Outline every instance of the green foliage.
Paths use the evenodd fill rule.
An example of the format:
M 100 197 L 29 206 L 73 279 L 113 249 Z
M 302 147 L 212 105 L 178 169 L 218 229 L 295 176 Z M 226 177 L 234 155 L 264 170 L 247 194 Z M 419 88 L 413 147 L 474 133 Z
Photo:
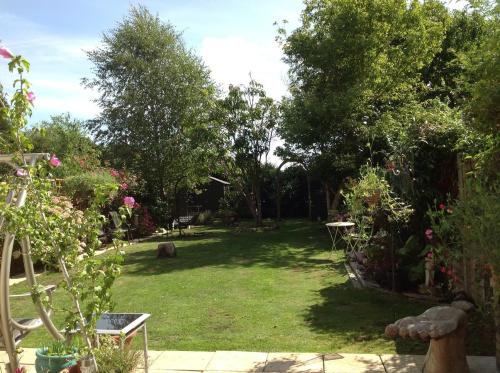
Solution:
M 136 369 L 142 360 L 142 352 L 138 350 L 134 350 L 127 346 L 122 349 L 110 338 L 108 339 L 102 339 L 99 348 L 96 352 L 96 361 L 100 371 L 108 373 L 132 373 L 136 371 Z
M 50 121 L 43 121 L 34 127 L 27 130 L 25 134 L 33 146 L 32 151 L 56 154 L 63 164 L 52 172 L 55 177 L 63 177 L 80 173 L 97 168 L 99 164 L 100 151 L 90 138 L 85 134 L 83 122 L 71 118 L 69 114 L 62 114 L 51 117 Z
M 450 222 L 458 230 L 465 254 L 467 258 L 477 258 L 484 262 L 489 263 L 493 268 L 496 274 L 500 273 L 500 248 L 498 244 L 500 240 L 500 184 L 497 180 L 497 183 L 491 186 L 483 185 L 478 183 L 470 185 L 466 198 L 457 201 L 453 207 L 453 214 L 450 215 Z
M 219 148 L 222 153 L 221 159 L 223 168 L 229 180 L 238 193 L 246 199 L 249 209 L 258 226 L 262 223 L 261 188 L 263 176 L 263 162 L 267 164 L 267 157 L 270 150 L 271 142 L 274 137 L 279 120 L 279 108 L 271 97 L 267 97 L 262 85 L 252 79 L 247 87 L 230 86 L 229 92 L 226 98 L 219 101 L 217 119 L 221 125 L 221 134 Z
M 370 141 L 370 128 L 380 115 L 401 105 L 413 98 L 422 87 L 420 72 L 433 58 L 440 49 L 447 23 L 447 10 L 439 1 L 412 2 L 389 0 L 360 1 L 340 0 L 310 0 L 305 2 L 300 26 L 288 35 L 282 28 L 279 35 L 289 67 L 291 98 L 284 103 L 284 119 L 280 133 L 293 153 L 312 155 L 314 168 L 325 183 L 339 186 L 345 177 L 356 173 L 359 166 L 366 162 L 367 154 L 366 143 Z
M 406 203 L 393 192 L 381 169 L 368 166 L 361 168 L 360 177 L 348 185 L 348 190 L 344 193 L 349 219 L 355 223 L 355 235 L 348 234 L 344 237 L 348 240 L 355 240 L 350 244 L 355 244 L 356 250 L 361 251 L 367 256 L 368 261 L 366 265 L 368 270 L 375 279 L 384 283 L 388 282 L 387 274 L 395 269 L 394 246 L 396 232 L 400 232 L 402 227 L 406 225 L 413 211 L 410 205 Z M 393 282 L 391 287 L 395 288 L 396 284 Z
M 9 101 L 0 82 L 0 152 L 5 153 L 10 153 L 18 150 L 20 146 L 29 149 L 30 145 L 21 131 L 27 125 L 28 119 L 32 113 L 32 103 L 28 98 L 31 84 L 23 75 L 29 72 L 30 65 L 28 61 L 19 55 L 10 59 L 8 66 L 10 73 L 15 72 L 18 76 L 13 83 L 14 91 Z
M 96 322 L 102 312 L 110 310 L 111 306 L 110 288 L 119 273 L 122 254 L 119 250 L 120 244 L 118 240 L 114 241 L 115 252 L 103 258 L 95 258 L 95 252 L 101 245 L 99 238 L 103 223 L 103 217 L 99 211 L 108 200 L 108 195 L 119 187 L 114 183 L 94 185 L 93 196 L 87 209 L 81 210 L 75 208 L 69 199 L 58 194 L 51 173 L 61 163 L 56 159 L 44 160 L 35 164 L 27 164 L 24 152 L 31 147 L 21 135 L 21 131 L 27 123 L 27 116 L 31 114 L 30 94 L 26 91 L 30 84 L 21 76 L 30 65 L 20 57 L 14 57 L 9 64 L 9 70 L 16 70 L 20 78 L 14 81 L 15 92 L 10 105 L 2 108 L 2 117 L 8 119 L 8 132 L 16 139 L 13 159 L 8 163 L 16 169 L 16 176 L 9 176 L 0 185 L 0 210 L 2 214 L 2 230 L 16 234 L 16 239 L 25 240 L 29 245 L 29 251 L 33 261 L 56 262 L 63 278 L 59 286 L 65 289 L 71 301 L 61 308 L 65 313 L 65 331 L 76 330 L 77 325 L 84 341 L 86 352 L 92 356 L 93 341 L 96 336 Z M 52 307 L 47 296 L 42 298 L 40 288 L 36 286 L 32 290 L 32 300 L 40 301 L 46 309 Z M 14 203 L 5 199 L 6 193 L 12 193 L 18 200 Z M 62 349 L 56 345 L 57 350 Z
M 72 345 L 67 343 L 64 341 L 54 341 L 46 347 L 46 355 L 49 356 L 58 356 L 71 355 L 77 353 L 78 353 L 78 348 Z
M 95 189 L 100 189 L 106 191 L 109 199 L 111 199 L 116 193 L 116 189 L 109 188 L 107 191 L 106 190 L 106 186 L 115 184 L 116 182 L 107 169 L 96 169 L 98 170 L 82 173 L 77 175 L 66 177 L 61 187 L 61 192 L 70 198 L 78 206 L 87 206 L 93 197 Z
M 372 131 L 376 150 L 373 157 L 380 162 L 384 162 L 387 168 L 391 170 L 390 177 L 391 184 L 398 193 L 413 202 L 420 214 L 425 214 L 425 207 L 437 198 L 442 199 L 447 193 L 455 193 L 457 152 L 468 152 L 475 147 L 481 147 L 484 141 L 476 132 L 468 129 L 462 119 L 462 112 L 458 109 L 452 109 L 447 105 L 437 99 L 433 99 L 422 102 L 410 102 L 396 110 L 383 114 L 376 123 Z
M 398 197 L 393 192 L 381 169 L 368 166 L 362 168 L 359 179 L 352 182 L 349 186 L 348 190 L 345 194 L 345 201 L 349 214 L 353 217 L 359 217 L 368 218 L 372 223 L 377 214 L 382 213 L 386 216 L 389 222 L 402 223 L 406 223 L 413 212 L 409 205 L 405 203 Z
M 485 35 L 482 39 L 480 45 L 463 54 L 463 58 L 466 68 L 464 75 L 465 82 L 468 83 L 471 93 L 471 97 L 466 106 L 468 117 L 474 127 L 487 134 L 497 134 L 500 129 L 500 110 L 498 104 L 500 100 L 500 3 L 489 0 L 488 5 L 480 10 L 487 21 Z
M 167 207 L 171 210 L 168 214 L 175 214 L 176 195 L 183 189 L 195 187 L 199 183 L 206 181 L 210 164 L 216 159 L 213 148 L 215 132 L 209 123 L 209 114 L 212 106 L 215 88 L 209 77 L 209 72 L 197 56 L 186 48 L 180 35 L 172 25 L 163 22 L 143 7 L 131 8 L 130 14 L 114 29 L 104 34 L 101 47 L 88 53 L 88 57 L 93 64 L 95 77 L 84 80 L 87 86 L 98 90 L 100 94 L 98 102 L 102 110 L 100 117 L 88 125 L 100 143 L 106 146 L 105 156 L 114 167 L 130 169 L 141 179 L 143 192 L 154 205 Z M 167 211 L 159 211 L 159 215 L 167 215 Z
M 214 218 L 213 214 L 210 210 L 206 210 L 204 211 L 203 211 L 198 215 L 196 220 L 197 222 L 197 224 L 205 225 L 210 224 L 213 222 L 213 218 Z
M 487 25 L 487 21 L 483 14 L 477 10 L 468 8 L 461 10 L 455 10 L 448 15 L 446 21 L 446 32 L 445 37 L 442 42 L 441 49 L 434 57 L 432 61 L 422 69 L 422 80 L 423 86 L 421 89 L 422 100 L 426 100 L 430 98 L 438 98 L 443 102 L 453 107 L 462 106 L 470 95 L 469 88 L 463 81 L 463 75 L 466 70 L 463 60 L 463 55 L 469 53 L 477 48 L 484 36 Z

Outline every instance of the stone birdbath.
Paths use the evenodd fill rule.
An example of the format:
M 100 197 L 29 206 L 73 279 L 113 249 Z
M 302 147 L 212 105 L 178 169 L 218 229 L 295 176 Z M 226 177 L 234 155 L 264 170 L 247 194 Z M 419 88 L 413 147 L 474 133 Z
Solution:
M 403 318 L 387 326 L 385 330 L 386 335 L 393 338 L 399 336 L 405 338 L 419 339 L 423 341 L 431 341 L 424 362 L 423 373 L 442 373 L 446 372 L 461 373 L 469 373 L 469 369 L 467 363 L 465 349 L 465 339 L 467 320 L 467 312 L 473 309 L 474 306 L 471 303 L 464 301 L 453 302 L 451 306 L 439 306 L 433 307 L 427 310 L 419 316 L 411 316 Z

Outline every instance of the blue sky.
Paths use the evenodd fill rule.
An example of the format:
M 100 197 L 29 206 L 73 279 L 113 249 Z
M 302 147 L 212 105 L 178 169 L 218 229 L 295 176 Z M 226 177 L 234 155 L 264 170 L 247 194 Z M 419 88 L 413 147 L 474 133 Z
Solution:
M 287 66 L 281 61 L 282 53 L 275 40 L 276 28 L 272 23 L 285 19 L 289 21 L 289 29 L 297 26 L 303 5 L 301 0 L 147 0 L 139 1 L 103 0 L 23 0 L 21 1 L 0 1 L 0 42 L 9 48 L 15 54 L 22 54 L 31 62 L 32 68 L 29 77 L 37 98 L 31 124 L 47 119 L 52 115 L 67 112 L 78 119 L 89 119 L 98 115 L 99 109 L 93 101 L 96 93 L 84 88 L 80 85 L 81 78 L 91 76 L 91 68 L 84 51 L 92 49 L 99 45 L 103 32 L 111 30 L 128 12 L 131 5 L 143 4 L 163 20 L 171 22 L 184 36 L 186 44 L 200 55 L 212 72 L 212 78 L 223 87 L 232 84 L 243 84 L 248 82 L 250 72 L 255 79 L 263 84 L 270 96 L 279 99 L 286 93 Z M 13 80 L 7 75 L 6 66 L 0 66 L 0 80 L 5 84 Z M 450 6 L 456 8 L 463 5 L 463 1 L 450 0 Z M 0 64 L 6 64 L 7 60 L 1 59 Z
M 91 76 L 91 66 L 83 52 L 97 47 L 103 32 L 111 30 L 127 14 L 131 5 L 143 4 L 163 20 L 171 22 L 183 34 L 186 44 L 195 50 L 211 70 L 213 79 L 225 88 L 228 84 L 242 84 L 248 82 L 248 73 L 265 85 L 268 94 L 278 99 L 286 92 L 286 67 L 281 60 L 282 55 L 279 47 L 275 41 L 276 29 L 272 22 L 287 19 L 291 26 L 297 25 L 302 7 L 302 0 L 163 0 L 132 1 L 106 0 L 29 0 L 25 1 L 4 1 L 0 3 L 0 41 L 15 54 L 22 54 L 31 62 L 32 68 L 29 77 L 37 98 L 31 124 L 46 119 L 55 114 L 66 112 L 77 118 L 86 119 L 96 116 L 100 110 L 92 100 L 96 93 L 83 88 L 80 83 L 82 77 Z M 0 67 L 0 79 L 4 84 L 12 80 L 7 75 L 5 66 Z

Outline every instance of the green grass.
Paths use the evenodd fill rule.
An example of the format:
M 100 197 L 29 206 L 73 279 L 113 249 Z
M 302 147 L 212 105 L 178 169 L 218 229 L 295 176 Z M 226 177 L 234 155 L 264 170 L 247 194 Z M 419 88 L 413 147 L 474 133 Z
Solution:
M 159 350 L 227 350 L 392 353 L 424 353 L 426 346 L 418 342 L 386 339 L 383 334 L 386 325 L 401 317 L 422 312 L 429 305 L 398 296 L 371 290 L 360 290 L 350 287 L 343 265 L 343 255 L 339 252 L 331 253 L 328 233 L 322 225 L 300 221 L 289 221 L 278 230 L 269 232 L 235 232 L 229 229 L 203 228 L 204 236 L 177 239 L 178 258 L 156 260 L 157 240 L 128 247 L 122 275 L 113 288 L 115 311 L 144 312 L 153 314 L 148 324 L 149 348 Z M 22 346 L 33 347 L 43 345 L 48 338 L 44 331 L 36 331 L 25 339 Z M 491 346 L 483 340 L 471 340 L 470 354 L 491 353 Z M 28 315 L 29 303 L 17 304 L 13 307 L 15 315 Z M 38 279 L 45 284 L 52 283 L 58 278 L 56 274 L 45 274 Z M 56 305 L 65 301 L 61 289 L 56 295 Z M 21 291 L 23 286 L 15 286 L 12 292 Z M 62 322 L 56 314 L 56 322 Z

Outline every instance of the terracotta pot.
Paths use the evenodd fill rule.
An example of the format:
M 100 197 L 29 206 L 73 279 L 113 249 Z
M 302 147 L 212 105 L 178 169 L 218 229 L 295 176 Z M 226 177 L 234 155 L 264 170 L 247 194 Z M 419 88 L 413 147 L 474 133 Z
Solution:
M 374 191 L 372 195 L 364 197 L 364 201 L 369 205 L 372 206 L 378 203 L 380 199 L 380 191 Z
M 137 331 L 134 331 L 126 337 L 124 341 L 124 345 L 125 347 L 129 347 L 132 341 L 133 337 L 135 337 L 137 333 Z M 112 336 L 113 341 L 118 345 L 120 344 L 120 336 Z

